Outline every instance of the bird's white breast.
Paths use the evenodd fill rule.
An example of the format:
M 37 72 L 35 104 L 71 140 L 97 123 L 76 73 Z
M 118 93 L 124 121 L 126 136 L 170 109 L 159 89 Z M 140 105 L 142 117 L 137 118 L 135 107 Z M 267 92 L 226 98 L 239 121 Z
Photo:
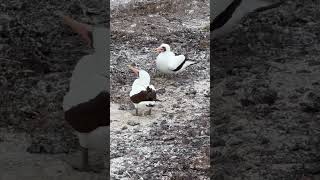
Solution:
M 110 126 L 101 126 L 89 133 L 78 133 L 79 142 L 82 147 L 99 150 L 100 151 L 104 151 L 106 150 L 109 143 L 108 139 L 110 130 Z
M 156 63 L 157 68 L 160 72 L 167 73 L 172 73 L 169 68 L 169 64 L 172 59 L 175 55 L 171 52 L 169 53 L 161 53 L 157 56 Z
M 130 92 L 130 97 L 136 94 L 137 94 L 142 91 L 146 90 L 147 88 L 150 84 L 150 76 L 147 72 L 143 70 L 139 70 L 139 78 L 135 80 L 132 86 L 132 90 Z
M 95 50 L 93 54 L 82 57 L 77 64 L 73 72 L 69 88 L 69 91 L 64 98 L 63 103 L 63 107 L 64 111 L 66 111 L 74 106 L 79 104 L 90 100 L 96 97 L 100 92 L 106 91 L 110 80 L 106 77 L 107 73 L 107 56 L 106 49 L 108 44 L 107 40 L 109 29 L 103 28 L 95 27 L 93 31 L 93 43 Z
M 107 90 L 108 79 L 102 74 L 106 72 L 98 72 L 99 68 L 96 67 L 94 56 L 89 55 L 82 58 L 78 63 L 75 68 L 72 75 L 70 84 L 69 91 L 64 98 L 63 107 L 65 111 L 69 109 L 74 106 L 92 99 L 97 96 L 101 92 Z M 100 70 L 103 71 L 103 69 Z

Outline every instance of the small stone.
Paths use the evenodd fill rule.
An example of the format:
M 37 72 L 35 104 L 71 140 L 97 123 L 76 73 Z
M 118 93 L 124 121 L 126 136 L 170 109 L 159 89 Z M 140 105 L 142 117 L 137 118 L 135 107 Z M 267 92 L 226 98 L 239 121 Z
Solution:
M 4 24 L 9 22 L 12 21 L 13 18 L 8 15 L 2 14 L 0 16 L 0 24 Z
M 126 105 L 122 104 L 121 104 L 118 109 L 121 110 L 127 110 L 128 109 Z
M 167 123 L 166 119 L 165 121 L 164 119 L 163 122 L 162 120 L 160 124 L 163 125 Z
M 161 139 L 164 141 L 170 141 L 175 139 L 175 137 L 173 136 L 165 136 Z
M 134 134 L 135 133 L 141 132 L 140 128 L 135 128 L 134 130 Z
M 238 145 L 243 143 L 244 142 L 240 139 L 236 137 L 233 137 L 229 139 L 228 144 L 232 146 L 234 145 Z
M 311 73 L 311 71 L 309 70 L 300 70 L 296 71 L 296 73 Z
M 139 122 L 135 122 L 135 121 L 130 120 L 126 123 L 131 126 L 136 126 L 141 124 Z
M 157 91 L 158 94 L 163 94 L 167 91 L 163 88 L 159 89 Z
M 211 147 L 216 147 L 225 146 L 225 141 L 223 139 L 219 138 L 216 138 L 212 139 Z
M 173 115 L 175 114 L 171 113 L 167 116 L 171 119 L 175 116 Z
M 186 95 L 196 95 L 197 93 L 197 91 L 192 89 L 188 92 L 186 92 Z
M 177 104 L 175 104 L 171 107 L 175 108 L 179 108 L 181 107 Z

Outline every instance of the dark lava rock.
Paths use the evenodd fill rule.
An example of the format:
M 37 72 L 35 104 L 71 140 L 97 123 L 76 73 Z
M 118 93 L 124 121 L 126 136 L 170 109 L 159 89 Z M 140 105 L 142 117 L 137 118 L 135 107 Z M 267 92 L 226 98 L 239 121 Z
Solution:
M 211 143 L 211 147 L 216 147 L 225 146 L 225 141 L 223 139 L 219 138 L 215 138 L 211 140 L 212 142 Z
M 170 141 L 175 139 L 175 136 L 171 135 L 167 135 L 163 137 L 162 140 L 165 141 Z
M 302 94 L 305 93 L 311 89 L 308 88 L 303 87 L 295 89 L 295 91 Z
M 172 107 L 175 108 L 180 108 L 180 105 L 178 104 L 173 104 Z
M 131 105 L 121 104 L 118 109 L 121 110 L 132 110 L 132 107 L 129 106 Z
M 243 143 L 243 139 L 242 141 L 241 139 L 236 137 L 234 137 L 230 138 L 227 142 L 229 145 L 233 146 L 234 145 L 238 145 Z
M 267 88 L 253 88 L 249 94 L 245 94 L 246 98 L 239 99 L 242 105 L 242 106 L 246 106 L 258 104 L 266 104 L 270 105 L 274 104 L 278 97 L 277 94 L 277 92 L 271 89 Z
M 167 121 L 166 120 L 162 120 L 160 124 L 162 125 L 167 124 Z
M 306 112 L 319 112 L 320 110 L 320 92 L 318 91 L 307 91 L 304 96 L 300 105 L 301 106 L 303 111 Z
M 163 94 L 167 91 L 163 88 L 157 90 L 157 94 Z
M 223 92 L 222 96 L 230 96 L 235 95 L 235 92 L 231 90 L 227 90 Z
M 190 89 L 187 93 L 186 91 L 186 95 L 196 95 L 197 93 L 197 91 L 193 89 Z
M 213 124 L 216 125 L 225 124 L 230 122 L 230 117 L 227 115 L 220 117 L 219 116 L 214 118 L 213 120 Z
M 139 122 L 135 122 L 135 121 L 130 120 L 126 123 L 131 126 L 136 126 L 141 124 Z
M 300 70 L 296 71 L 296 73 L 311 73 L 311 71 L 309 70 Z

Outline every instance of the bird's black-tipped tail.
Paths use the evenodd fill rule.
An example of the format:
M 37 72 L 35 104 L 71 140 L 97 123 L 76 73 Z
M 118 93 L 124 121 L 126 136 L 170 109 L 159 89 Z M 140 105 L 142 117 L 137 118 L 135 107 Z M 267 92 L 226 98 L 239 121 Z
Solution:
M 272 4 L 267 6 L 262 7 L 257 9 L 256 12 L 260 12 L 272 9 L 276 8 L 283 4 L 284 4 L 285 1 L 283 0 L 277 3 Z
M 199 62 L 194 61 L 190 61 L 188 59 L 185 63 L 186 68 L 188 66 L 189 66 L 197 64 Z

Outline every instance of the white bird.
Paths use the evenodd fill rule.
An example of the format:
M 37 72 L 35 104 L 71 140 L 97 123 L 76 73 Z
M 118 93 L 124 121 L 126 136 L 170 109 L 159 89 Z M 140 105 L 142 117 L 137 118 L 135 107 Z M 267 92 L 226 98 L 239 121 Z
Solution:
M 154 86 L 150 84 L 150 75 L 144 70 L 140 69 L 140 70 L 136 68 L 129 65 L 129 67 L 133 72 L 134 74 L 138 76 L 138 77 L 134 82 L 132 86 L 132 90 L 130 92 L 130 98 L 131 100 L 134 104 L 136 111 L 136 115 L 140 114 L 139 113 L 138 110 L 142 109 L 143 110 L 147 110 L 149 115 L 151 115 L 151 109 L 156 105 L 156 101 L 159 101 L 156 96 L 156 90 Z
M 80 59 L 75 68 L 72 75 L 69 90 L 63 100 L 63 106 L 66 121 L 73 127 L 77 134 L 79 141 L 82 158 L 82 163 L 73 164 L 73 167 L 79 170 L 84 171 L 95 170 L 89 166 L 88 149 L 97 150 L 103 156 L 109 148 L 109 141 L 110 121 L 109 117 L 110 113 L 108 109 L 109 98 L 109 93 L 107 90 L 109 82 L 109 78 L 107 76 L 107 51 L 106 49 L 108 44 L 107 40 L 109 29 L 99 27 L 89 28 L 89 26 L 79 23 L 66 16 L 64 18 L 64 22 L 83 37 L 87 43 L 92 45 L 94 49 L 94 53 L 83 57 Z
M 213 21 L 210 24 L 210 30 L 211 32 L 210 37 L 215 38 L 219 37 L 231 32 L 237 24 L 241 22 L 242 18 L 246 16 L 250 13 L 256 11 L 262 11 L 273 8 L 277 7 L 285 1 L 283 1 L 276 3 L 272 2 L 269 0 L 214 0 L 212 6 L 210 6 L 211 16 L 213 17 Z
M 157 48 L 156 49 L 156 50 L 159 54 L 156 59 L 156 66 L 159 71 L 165 74 L 175 74 L 179 73 L 184 70 L 189 66 L 196 63 L 197 62 L 186 60 L 186 59 L 184 55 L 180 55 L 176 56 L 171 50 L 169 45 L 167 44 L 161 44 L 161 46 Z

